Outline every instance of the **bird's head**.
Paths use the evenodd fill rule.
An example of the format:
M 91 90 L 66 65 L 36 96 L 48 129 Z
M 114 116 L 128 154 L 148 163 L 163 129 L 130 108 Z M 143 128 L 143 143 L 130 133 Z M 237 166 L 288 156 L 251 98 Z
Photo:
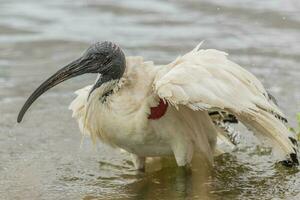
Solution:
M 100 77 L 94 85 L 90 93 L 92 93 L 96 88 L 100 87 L 103 83 L 114 80 L 118 80 L 122 77 L 125 70 L 126 64 L 125 56 L 123 52 L 120 47 L 113 43 L 105 41 L 106 42 L 99 42 L 92 45 L 85 51 L 81 57 L 75 60 L 58 71 L 39 86 L 31 95 L 27 100 L 19 113 L 18 117 L 17 122 L 21 122 L 24 115 L 33 102 L 40 96 L 48 90 L 58 84 L 69 79 L 83 74 L 90 73 L 95 73 L 100 74 Z

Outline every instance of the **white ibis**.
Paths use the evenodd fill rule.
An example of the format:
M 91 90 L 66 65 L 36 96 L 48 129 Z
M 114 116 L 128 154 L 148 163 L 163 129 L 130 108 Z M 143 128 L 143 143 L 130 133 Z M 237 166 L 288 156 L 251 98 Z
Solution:
M 206 164 L 212 164 L 217 135 L 219 130 L 215 115 L 219 117 L 219 122 L 228 120 L 239 121 L 249 128 L 255 131 L 256 135 L 268 138 L 279 153 L 281 163 L 287 166 L 295 166 L 299 164 L 297 154 L 297 142 L 287 128 L 285 124 L 286 119 L 274 100 L 266 91 L 260 81 L 252 74 L 228 59 L 226 53 L 214 49 L 201 50 L 199 44 L 195 49 L 167 65 L 155 65 L 150 61 L 144 61 L 142 57 L 126 57 L 120 47 L 113 43 L 107 42 L 96 43 L 89 47 L 81 57 L 62 68 L 38 87 L 27 100 L 20 112 L 17 121 L 20 123 L 26 111 L 35 100 L 46 91 L 58 84 L 73 77 L 88 73 L 99 74 L 95 84 L 83 88 L 77 91 L 77 98 L 71 103 L 70 108 L 73 112 L 73 117 L 77 119 L 81 132 L 89 134 L 94 141 L 98 138 L 103 142 L 122 149 L 132 154 L 133 162 L 137 169 L 144 169 L 146 157 L 160 157 L 174 155 L 178 166 L 186 166 L 190 164 L 193 154 L 197 154 L 205 160 Z

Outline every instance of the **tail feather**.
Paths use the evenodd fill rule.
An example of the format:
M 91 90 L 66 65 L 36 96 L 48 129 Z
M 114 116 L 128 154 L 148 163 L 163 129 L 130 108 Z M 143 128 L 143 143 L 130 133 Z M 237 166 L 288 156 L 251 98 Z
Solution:
M 238 115 L 238 119 L 248 128 L 254 132 L 257 136 L 272 144 L 274 150 L 275 154 L 279 155 L 281 158 L 285 158 L 281 162 L 286 165 L 300 165 L 297 157 L 298 149 L 297 144 L 297 140 L 295 139 L 293 134 L 289 132 L 287 128 L 283 122 L 271 113 L 261 109 L 252 114 L 248 113 L 247 115 Z

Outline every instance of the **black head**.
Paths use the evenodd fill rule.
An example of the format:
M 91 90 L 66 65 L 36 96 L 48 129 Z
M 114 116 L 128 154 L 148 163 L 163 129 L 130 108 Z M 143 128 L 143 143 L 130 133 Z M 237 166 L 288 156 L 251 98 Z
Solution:
M 104 42 L 98 42 L 92 45 L 86 50 L 81 58 L 83 62 L 88 62 L 88 68 L 86 69 L 91 71 L 85 73 L 99 73 L 103 76 L 108 76 L 112 78 L 113 80 L 116 79 L 120 79 L 122 76 L 125 70 L 126 61 L 125 60 L 125 56 L 123 52 L 120 48 L 120 47 L 115 44 L 111 42 L 106 41 Z
M 17 121 L 20 122 L 28 109 L 35 100 L 45 92 L 56 85 L 71 78 L 84 74 L 89 73 L 97 73 L 101 74 L 101 78 L 97 82 L 93 88 L 91 92 L 102 84 L 109 81 L 114 80 L 120 79 L 125 71 L 126 63 L 125 56 L 123 52 L 120 47 L 115 44 L 111 42 L 106 41 L 104 42 L 99 42 L 92 45 L 84 52 L 82 56 L 64 67 L 58 71 L 39 86 L 31 95 L 27 100 L 19 113 Z

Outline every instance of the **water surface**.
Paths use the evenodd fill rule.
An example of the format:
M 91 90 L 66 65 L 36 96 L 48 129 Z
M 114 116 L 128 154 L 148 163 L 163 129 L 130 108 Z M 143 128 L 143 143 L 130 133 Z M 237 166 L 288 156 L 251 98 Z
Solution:
M 280 106 L 288 116 L 291 124 L 295 125 L 295 114 L 300 111 L 300 92 L 299 88 L 300 70 L 300 4 L 298 0 L 279 1 L 239 0 L 204 0 L 200 1 L 184 0 L 151 0 L 147 1 L 131 0 L 122 1 L 104 0 L 72 0 L 67 1 L 53 0 L 49 1 L 39 0 L 0 0 L 0 164 L 0 195 L 2 199 L 138 199 L 299 199 L 300 185 L 300 174 L 297 169 L 287 170 L 275 165 L 268 149 L 260 148 L 252 137 L 246 137 L 248 142 L 242 142 L 239 149 L 231 153 L 216 158 L 215 168 L 211 174 L 203 170 L 196 159 L 190 172 L 178 169 L 172 159 L 150 162 L 146 173 L 139 173 L 134 170 L 128 155 L 101 144 L 94 148 L 87 138 L 83 140 L 67 106 L 74 97 L 73 91 L 93 82 L 94 76 L 83 76 L 67 82 L 50 91 L 37 101 L 27 114 L 22 124 L 16 125 L 17 113 L 27 97 L 41 82 L 66 63 L 78 57 L 89 44 L 95 41 L 111 40 L 120 44 L 128 55 L 140 55 L 157 63 L 167 63 L 191 49 L 201 41 L 205 39 L 204 48 L 215 48 L 228 52 L 231 58 L 259 77 L 269 91 L 278 98 Z

